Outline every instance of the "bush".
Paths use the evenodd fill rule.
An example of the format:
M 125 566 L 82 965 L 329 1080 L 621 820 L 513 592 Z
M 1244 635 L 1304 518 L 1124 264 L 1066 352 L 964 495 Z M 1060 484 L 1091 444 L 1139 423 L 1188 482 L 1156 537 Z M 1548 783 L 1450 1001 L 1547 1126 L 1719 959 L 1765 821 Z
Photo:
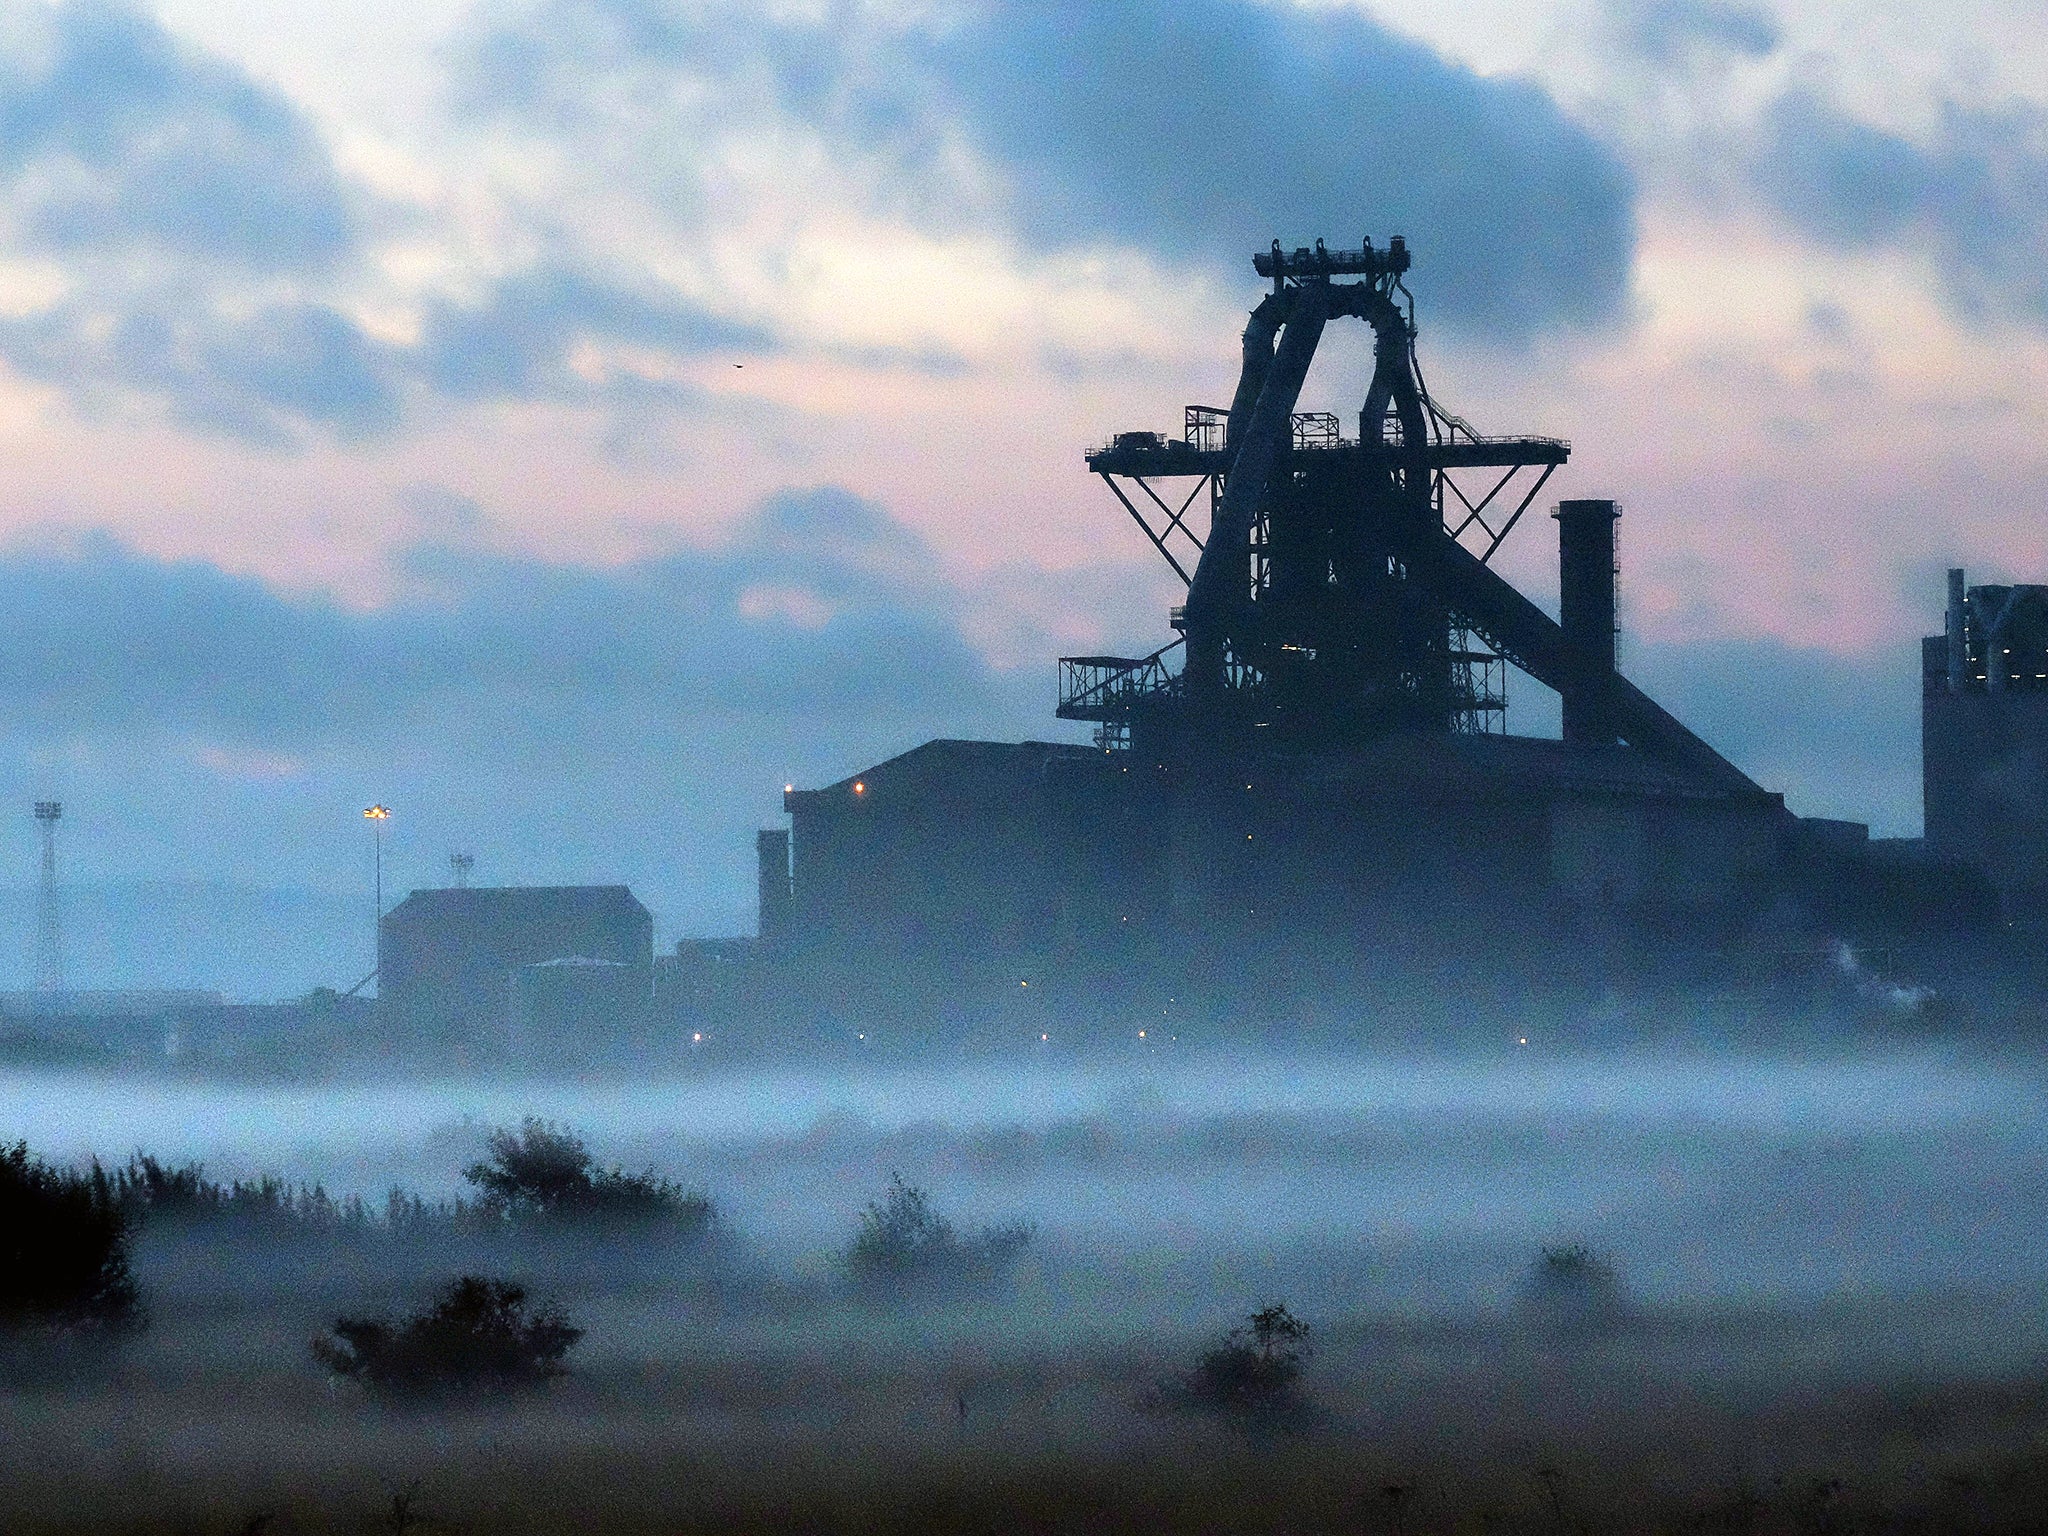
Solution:
M 314 1357 L 340 1377 L 357 1381 L 380 1395 L 421 1397 L 474 1393 L 500 1393 L 538 1387 L 565 1373 L 560 1360 L 583 1335 L 556 1306 L 528 1314 L 524 1287 L 471 1275 L 452 1282 L 430 1308 L 397 1325 L 383 1319 L 337 1319 L 332 1338 L 317 1338 L 312 1346 Z
M 129 1268 L 128 1223 L 112 1184 L 96 1162 L 89 1174 L 51 1167 L 30 1155 L 24 1142 L 0 1150 L 0 1327 L 96 1325 L 121 1328 L 141 1321 L 137 1290 Z
M 1542 1248 L 1523 1283 L 1524 1306 L 1547 1322 L 1568 1327 L 1596 1327 L 1617 1320 L 1625 1310 L 1625 1298 L 1615 1266 L 1582 1242 Z
M 928 1193 L 893 1173 L 883 1198 L 867 1207 L 846 1256 L 847 1271 L 857 1286 L 871 1291 L 948 1290 L 988 1284 L 1006 1277 L 1033 1235 L 1031 1226 L 1020 1222 L 985 1230 L 976 1237 L 964 1239 L 932 1207 Z
M 1233 1329 L 1224 1343 L 1206 1354 L 1195 1370 L 1182 1379 L 1176 1396 L 1181 1405 L 1251 1421 L 1272 1422 L 1300 1414 L 1306 1408 L 1298 1387 L 1304 1359 L 1310 1354 L 1308 1325 L 1277 1302 L 1250 1315 L 1245 1326 Z
M 324 1231 L 363 1231 L 376 1224 L 375 1214 L 359 1197 L 333 1198 L 319 1185 L 292 1185 L 272 1176 L 226 1184 L 206 1179 L 202 1163 L 167 1166 L 151 1155 L 138 1154 L 110 1180 L 117 1199 L 133 1224 L 155 1221 L 192 1224 L 227 1221 L 246 1227 Z
M 468 1167 L 464 1177 L 480 1191 L 484 1210 L 514 1224 L 571 1224 L 660 1226 L 680 1236 L 700 1236 L 712 1226 L 715 1214 L 711 1201 L 651 1172 L 631 1174 L 598 1166 L 582 1140 L 566 1129 L 529 1116 L 518 1131 L 494 1130 L 487 1139 L 489 1157 Z

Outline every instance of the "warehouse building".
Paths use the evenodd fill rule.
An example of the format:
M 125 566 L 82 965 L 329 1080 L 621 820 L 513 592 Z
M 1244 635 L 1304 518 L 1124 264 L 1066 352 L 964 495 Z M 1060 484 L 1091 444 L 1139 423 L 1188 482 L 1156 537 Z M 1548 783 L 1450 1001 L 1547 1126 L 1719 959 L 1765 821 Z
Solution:
M 652 987 L 652 917 L 625 886 L 451 888 L 414 890 L 379 923 L 379 1005 L 387 1028 L 423 1041 L 497 1049 L 563 1032 L 589 1031 L 600 1018 L 617 1014 L 621 1031 L 640 1027 Z

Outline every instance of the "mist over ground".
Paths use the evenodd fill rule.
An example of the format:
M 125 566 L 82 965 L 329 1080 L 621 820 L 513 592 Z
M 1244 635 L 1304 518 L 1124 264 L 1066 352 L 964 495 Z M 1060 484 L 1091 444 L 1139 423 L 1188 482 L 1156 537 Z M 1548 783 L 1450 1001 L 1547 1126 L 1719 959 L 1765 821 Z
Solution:
M 535 1114 L 576 1128 L 602 1163 L 650 1169 L 712 1199 L 719 1236 L 703 1253 L 645 1244 L 499 1243 L 144 1224 L 134 1254 L 151 1326 L 119 1348 L 11 1358 L 0 1406 L 21 1504 L 52 1529 L 235 1530 L 268 1511 L 276 1529 L 392 1530 L 392 1499 L 417 1486 L 419 1529 L 1103 1529 L 1245 1529 L 1554 1528 L 1615 1528 L 1752 1505 L 1746 1529 L 1812 1529 L 1815 1512 L 1934 1510 L 1933 1527 L 1989 1520 L 2034 1476 L 2025 1446 L 2041 1426 L 2048 1109 L 2038 1064 L 2020 1051 L 1875 1034 L 1795 1051 L 1501 1044 L 1488 1050 L 1314 1056 L 1169 1048 L 942 1063 L 714 1064 L 661 1079 L 233 1083 L 23 1072 L 0 1075 L 0 1118 L 53 1160 L 202 1160 L 211 1179 L 275 1175 L 381 1204 L 394 1185 L 433 1201 L 461 1197 L 490 1130 Z M 555 1388 L 521 1401 L 396 1409 L 324 1380 L 305 1342 L 344 1313 L 398 1313 L 485 1259 L 588 1329 Z M 924 1190 L 962 1235 L 1021 1220 L 1033 1237 L 1006 1281 L 956 1296 L 873 1296 L 848 1287 L 847 1244 L 894 1172 Z M 1161 1395 L 1252 1310 L 1281 1300 L 1312 1325 L 1305 1426 L 1265 1437 L 1159 1406 Z M 1530 1310 L 1540 1252 L 1578 1244 L 1613 1264 L 1622 1300 L 1612 1317 L 1578 1328 Z
M 1622 1257 L 1632 1290 L 1659 1303 L 1777 1302 L 1960 1287 L 1992 1292 L 2029 1285 L 2048 1265 L 2035 1251 L 2048 1200 L 2030 1174 L 2048 1150 L 2048 1108 L 2037 1063 L 1931 1045 L 1884 1043 L 1778 1056 L 1506 1046 L 1491 1054 L 1309 1057 L 1140 1047 L 1122 1055 L 963 1063 L 732 1067 L 658 1081 L 381 1081 L 360 1086 L 247 1084 L 11 1072 L 0 1076 L 0 1118 L 52 1158 L 118 1164 L 138 1149 L 230 1179 L 270 1174 L 380 1201 L 394 1185 L 432 1197 L 456 1194 L 488 1131 L 532 1114 L 577 1128 L 611 1162 L 654 1169 L 709 1194 L 747 1238 L 794 1265 L 829 1261 L 859 1209 L 894 1169 L 917 1180 L 962 1218 L 1028 1217 L 1049 1244 L 1103 1264 L 1231 1258 L 1280 1279 L 1286 1257 L 1316 1254 L 1302 1282 L 1344 1294 L 1327 1262 L 1348 1253 L 1351 1282 L 1419 1310 L 1498 1303 L 1539 1243 L 1583 1239 Z

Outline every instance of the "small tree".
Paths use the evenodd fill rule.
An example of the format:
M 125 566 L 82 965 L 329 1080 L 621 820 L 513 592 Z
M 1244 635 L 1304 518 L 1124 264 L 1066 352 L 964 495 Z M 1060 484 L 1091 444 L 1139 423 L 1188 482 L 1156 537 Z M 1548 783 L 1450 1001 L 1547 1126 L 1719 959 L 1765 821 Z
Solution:
M 846 1257 L 847 1270 L 856 1284 L 868 1290 L 942 1289 L 992 1281 L 1004 1276 L 1031 1240 L 1032 1228 L 1024 1222 L 986 1229 L 976 1237 L 963 1240 L 934 1208 L 925 1189 L 907 1183 L 900 1173 L 892 1173 L 882 1200 L 871 1203 L 863 1213 Z
M 430 1308 L 397 1325 L 385 1319 L 338 1318 L 331 1338 L 316 1338 L 311 1346 L 316 1359 L 338 1375 L 386 1396 L 435 1396 L 471 1392 L 498 1393 L 537 1387 L 565 1373 L 561 1360 L 583 1335 L 557 1306 L 529 1313 L 523 1286 L 469 1275 L 452 1282 Z
M 699 1235 L 709 1229 L 715 1216 L 711 1201 L 651 1172 L 631 1174 L 598 1166 L 584 1142 L 569 1130 L 529 1116 L 518 1131 L 493 1130 L 486 1139 L 489 1156 L 465 1169 L 465 1178 L 480 1190 L 484 1206 L 513 1223 L 569 1222 L 664 1225 L 683 1235 Z
M 1251 1314 L 1245 1325 L 1233 1329 L 1223 1344 L 1207 1353 L 1195 1370 L 1184 1379 L 1179 1397 L 1188 1406 L 1251 1420 L 1269 1421 L 1298 1412 L 1302 1406 L 1298 1383 L 1304 1361 L 1310 1353 L 1308 1325 L 1278 1302 Z
M 0 1327 L 96 1325 L 118 1327 L 140 1323 L 138 1294 L 130 1271 L 127 1221 L 110 1181 L 96 1161 L 89 1174 L 52 1167 L 31 1156 L 24 1141 L 0 1149 Z

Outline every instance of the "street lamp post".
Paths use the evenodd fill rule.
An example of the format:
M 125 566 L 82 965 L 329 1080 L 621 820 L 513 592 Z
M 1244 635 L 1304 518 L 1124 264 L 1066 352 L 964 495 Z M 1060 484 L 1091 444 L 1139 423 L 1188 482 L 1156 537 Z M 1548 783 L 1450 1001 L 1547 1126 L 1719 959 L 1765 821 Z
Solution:
M 379 803 L 365 809 L 362 814 L 373 823 L 375 850 L 375 882 L 373 936 L 377 941 L 373 952 L 375 961 L 381 967 L 382 865 L 382 826 L 391 816 L 390 810 Z

